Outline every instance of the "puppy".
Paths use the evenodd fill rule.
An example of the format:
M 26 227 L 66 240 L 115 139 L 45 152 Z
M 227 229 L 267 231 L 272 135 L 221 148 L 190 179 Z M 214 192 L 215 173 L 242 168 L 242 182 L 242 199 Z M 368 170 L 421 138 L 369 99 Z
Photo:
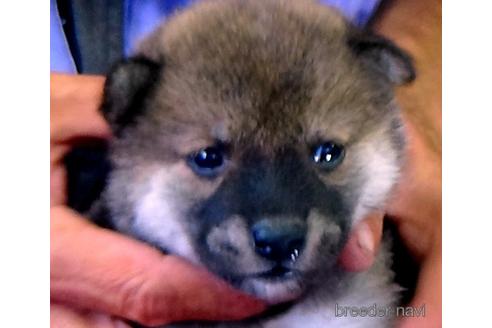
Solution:
M 364 273 L 348 273 L 337 266 L 337 259 L 352 227 L 372 211 L 382 209 L 399 176 L 404 145 L 403 131 L 393 92 L 395 86 L 413 80 L 415 75 L 410 58 L 387 39 L 356 29 L 334 10 L 311 1 L 277 0 L 218 0 L 201 2 L 176 15 L 143 40 L 134 56 L 118 64 L 109 75 L 105 87 L 102 112 L 115 134 L 110 146 L 111 171 L 101 198 L 92 208 L 91 216 L 100 221 L 105 219 L 112 228 L 205 267 L 237 288 L 273 305 L 282 304 L 279 310 L 243 322 L 225 323 L 188 323 L 198 327 L 389 327 L 393 321 L 391 314 L 358 316 L 343 311 L 347 306 L 389 308 L 397 302 L 399 288 L 393 281 L 388 250 L 384 244 L 373 267 Z

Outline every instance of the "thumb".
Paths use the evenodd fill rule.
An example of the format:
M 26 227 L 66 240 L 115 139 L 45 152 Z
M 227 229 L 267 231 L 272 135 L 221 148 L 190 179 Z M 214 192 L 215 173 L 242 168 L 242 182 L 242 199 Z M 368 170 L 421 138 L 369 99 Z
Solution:
M 339 264 L 348 271 L 353 271 L 357 272 L 366 270 L 372 266 L 381 239 L 384 213 L 380 212 L 375 212 L 356 224 L 350 234 L 347 242 L 339 258 Z
M 51 297 L 53 301 L 123 317 L 147 325 L 155 325 L 184 320 L 238 320 L 257 313 L 265 309 L 263 304 L 236 290 L 203 269 L 196 267 L 176 257 L 163 255 L 158 251 L 144 244 L 111 231 L 96 227 L 73 211 L 63 206 L 58 206 L 51 209 Z
M 110 316 L 86 310 L 71 308 L 62 304 L 52 303 L 50 306 L 50 327 L 53 328 L 132 328 L 121 320 Z

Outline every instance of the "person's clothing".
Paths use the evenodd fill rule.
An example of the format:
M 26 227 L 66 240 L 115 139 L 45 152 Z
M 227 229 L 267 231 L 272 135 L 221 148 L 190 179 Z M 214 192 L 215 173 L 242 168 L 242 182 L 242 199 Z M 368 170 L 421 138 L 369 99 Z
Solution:
M 63 25 L 59 15 L 55 0 L 50 0 L 50 71 L 69 73 L 76 73 L 76 67 L 72 57 L 68 43 L 63 30 Z
M 177 10 L 181 9 L 198 0 L 78 0 L 62 1 L 50 0 L 50 40 L 51 72 L 104 74 L 112 63 L 124 56 L 128 56 L 140 38 L 152 30 L 164 19 Z M 322 3 L 336 7 L 349 19 L 357 25 L 361 26 L 365 25 L 377 8 L 380 0 L 318 0 Z

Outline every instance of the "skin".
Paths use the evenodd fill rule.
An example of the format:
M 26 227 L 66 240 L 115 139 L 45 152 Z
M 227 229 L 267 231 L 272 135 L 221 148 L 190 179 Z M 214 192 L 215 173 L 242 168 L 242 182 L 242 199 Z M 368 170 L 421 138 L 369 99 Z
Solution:
M 442 268 L 441 264 L 442 240 L 442 195 L 441 188 L 442 176 L 441 135 L 441 52 L 441 0 L 413 1 L 391 0 L 374 23 L 374 29 L 392 39 L 401 47 L 409 52 L 414 58 L 419 78 L 411 85 L 398 90 L 397 96 L 405 115 L 409 145 L 407 152 L 408 163 L 396 197 L 387 210 L 390 217 L 398 226 L 400 236 L 421 266 L 417 290 L 411 305 L 416 306 L 426 303 L 426 316 L 422 318 L 408 318 L 401 322 L 401 327 L 440 327 L 442 323 L 442 293 Z
M 97 111 L 101 97 L 104 78 L 97 76 L 74 76 L 51 74 L 51 327 L 128 327 L 124 320 L 131 320 L 150 325 L 193 319 L 212 320 L 236 320 L 264 311 L 265 305 L 246 296 L 206 272 L 175 257 L 163 255 L 146 245 L 116 233 L 98 228 L 65 206 L 66 173 L 61 160 L 71 147 L 87 138 L 104 141 L 112 136 L 108 127 Z M 416 294 L 410 305 L 418 307 L 426 303 L 426 316 L 422 318 L 407 318 L 399 322 L 399 327 L 441 327 L 441 244 L 441 96 L 440 79 L 441 74 L 440 43 L 441 2 L 436 0 L 418 1 L 397 0 L 389 3 L 374 22 L 374 29 L 394 40 L 414 57 L 419 77 L 411 86 L 399 89 L 397 96 L 403 110 L 408 140 L 407 161 L 402 180 L 385 213 L 374 213 L 355 227 L 339 260 L 341 265 L 349 271 L 363 271 L 371 266 L 380 241 L 384 214 L 397 224 L 401 239 L 420 264 L 420 271 Z

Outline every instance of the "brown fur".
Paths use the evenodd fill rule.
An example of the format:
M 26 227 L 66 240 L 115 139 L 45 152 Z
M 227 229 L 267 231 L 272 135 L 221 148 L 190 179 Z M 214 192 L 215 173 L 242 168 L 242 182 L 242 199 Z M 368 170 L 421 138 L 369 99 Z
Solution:
M 205 266 L 245 291 L 273 303 L 296 299 L 301 307 L 308 306 L 306 318 L 314 323 L 343 323 L 328 316 L 326 320 L 310 310 L 318 308 L 331 312 L 334 302 L 353 299 L 358 305 L 379 301 L 391 305 L 395 296 L 385 253 L 368 274 L 352 275 L 344 273 L 336 267 L 336 259 L 351 226 L 370 211 L 382 207 L 388 194 L 397 181 L 403 148 L 403 140 L 398 111 L 393 100 L 393 85 L 413 79 L 414 74 L 408 57 L 389 42 L 358 31 L 334 11 L 310 1 L 276 0 L 253 1 L 219 0 L 204 2 L 174 17 L 143 41 L 137 52 L 138 59 L 119 65 L 109 77 L 106 87 L 104 113 L 118 135 L 112 146 L 113 171 L 104 198 L 116 229 Z M 265 219 L 306 224 L 308 229 L 305 249 L 293 266 L 300 276 L 284 284 L 243 277 L 270 268 L 271 263 L 257 255 L 251 245 L 250 228 L 258 221 Z M 224 171 L 212 178 L 204 178 L 192 170 L 186 161 L 191 153 L 219 142 L 228 145 L 228 156 Z M 345 158 L 333 171 L 323 171 L 312 162 L 312 147 L 331 140 L 345 147 Z M 282 327 L 282 319 L 260 318 L 254 324 L 269 327 Z M 308 214 L 298 214 L 304 198 Z M 374 326 L 374 321 L 361 321 L 360 325 Z M 358 285 L 357 290 L 351 289 L 351 283 Z M 390 320 L 379 318 L 382 325 Z

